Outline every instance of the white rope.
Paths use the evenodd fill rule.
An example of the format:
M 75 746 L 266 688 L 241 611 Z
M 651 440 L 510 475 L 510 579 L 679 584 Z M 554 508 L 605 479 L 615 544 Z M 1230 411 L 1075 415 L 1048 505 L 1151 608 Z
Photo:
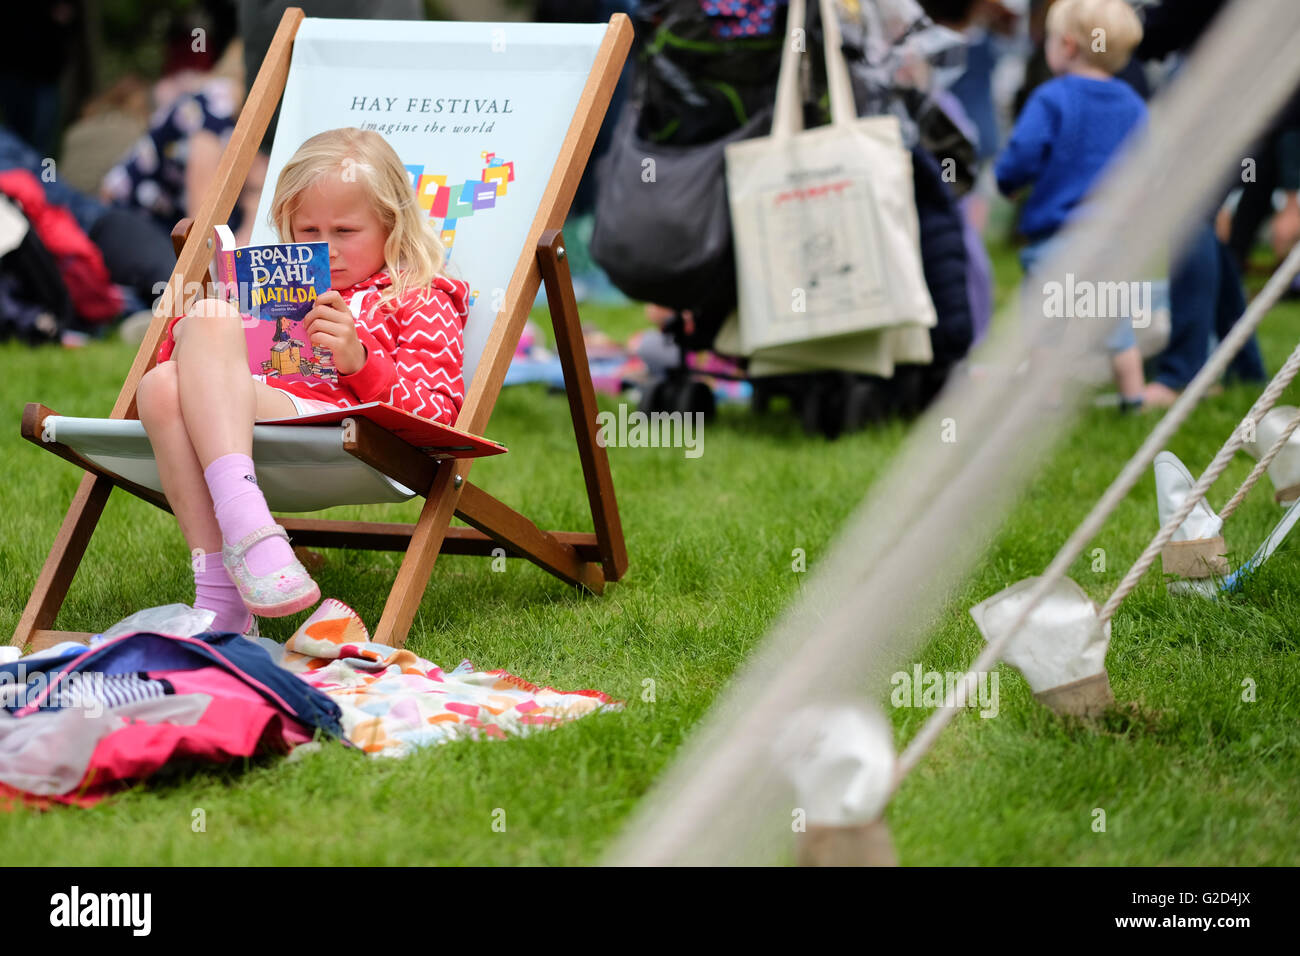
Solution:
M 943 707 L 934 712 L 901 755 L 896 786 L 919 762 L 955 714 L 954 701 L 970 699 L 979 675 L 995 666 L 1008 643 L 1023 626 L 1034 609 L 1103 526 L 1108 517 L 1143 476 L 1161 450 L 1224 371 L 1289 283 L 1288 267 L 1300 268 L 1300 244 L 1249 307 L 1133 456 L 1063 546 L 1027 596 L 1025 605 L 1011 626 L 987 644 L 970 669 L 945 700 Z M 1149 564 L 1224 468 L 1241 440 L 1237 430 L 1224 449 L 1198 482 L 1177 514 L 1167 522 L 1102 609 L 1099 617 L 1105 622 L 1146 571 Z M 1270 406 L 1300 368 L 1300 346 L 1275 377 L 1256 407 L 1269 398 Z
M 1102 608 L 1099 615 L 1102 622 L 1110 620 L 1120 604 L 1137 585 L 1166 544 L 1225 469 L 1244 441 L 1243 428 L 1235 428 L 1205 471 L 1191 489 L 1182 504 L 1168 520 L 1138 558 Z M 1300 267 L 1300 244 L 1297 244 L 1257 297 L 1252 302 L 1233 330 L 1244 324 L 1249 334 L 1278 300 Z M 1272 407 L 1300 369 L 1300 345 L 1298 345 L 1245 417 L 1257 424 Z M 1243 337 L 1232 351 L 1222 356 L 1218 366 L 1224 369 L 1244 341 Z M 1235 337 L 1229 334 L 1215 351 L 1218 357 Z M 1152 463 L 1148 460 L 1142 464 L 1143 471 Z M 1193 384 L 1203 379 L 1199 374 Z M 1200 393 L 1193 400 L 1200 401 Z
M 1046 396 L 1069 377 L 1077 356 L 1053 352 L 1025 379 L 954 380 L 908 435 L 833 544 L 815 559 L 800 594 L 749 658 L 635 813 L 607 860 L 627 864 L 769 862 L 790 845 L 790 786 L 770 749 L 796 712 L 840 700 L 859 702 L 878 693 L 890 671 L 913 659 L 986 549 L 1003 516 L 1080 403 L 1068 392 L 1059 412 L 1047 408 Z M 1095 217 L 1067 233 L 1056 266 L 1068 261 L 1076 276 L 1121 275 L 1169 240 L 1203 221 L 1211 194 L 1221 187 L 1221 176 L 1300 81 L 1300 59 L 1288 54 L 1300 27 L 1300 6 L 1284 0 L 1233 3 L 1220 14 L 1169 91 L 1153 103 L 1148 137 L 1111 174 L 1097 198 Z M 1026 353 L 1006 341 L 1007 321 L 998 321 L 996 338 L 977 358 L 996 367 L 1015 368 Z M 957 442 L 940 441 L 945 427 L 956 427 Z

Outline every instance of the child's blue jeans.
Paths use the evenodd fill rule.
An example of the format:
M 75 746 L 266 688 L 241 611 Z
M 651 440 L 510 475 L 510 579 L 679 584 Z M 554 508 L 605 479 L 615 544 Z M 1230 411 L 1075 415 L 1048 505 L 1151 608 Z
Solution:
M 1236 266 L 1228 249 L 1215 236 L 1212 225 L 1207 222 L 1202 224 L 1172 269 L 1170 283 L 1171 329 L 1168 347 L 1155 359 L 1156 369 L 1155 380 L 1175 390 L 1182 390 L 1207 361 L 1211 335 L 1224 339 L 1245 308 L 1245 300 Z M 1227 367 L 1226 378 L 1263 383 L 1267 376 L 1256 338 L 1253 334 Z

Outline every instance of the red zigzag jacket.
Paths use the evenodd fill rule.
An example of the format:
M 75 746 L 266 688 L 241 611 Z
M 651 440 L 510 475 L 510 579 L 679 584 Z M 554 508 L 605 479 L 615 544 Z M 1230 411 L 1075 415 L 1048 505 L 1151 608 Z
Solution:
M 382 289 L 392 284 L 388 272 L 384 269 L 340 292 L 356 320 L 357 335 L 368 353 L 364 366 L 352 375 L 339 375 L 339 387 L 326 382 L 266 382 L 302 397 L 329 402 L 341 406 L 374 401 L 386 402 L 421 417 L 448 425 L 454 424 L 464 398 L 463 375 L 463 328 L 468 315 L 469 286 L 466 282 L 439 275 L 429 287 L 414 289 L 381 308 L 377 308 Z

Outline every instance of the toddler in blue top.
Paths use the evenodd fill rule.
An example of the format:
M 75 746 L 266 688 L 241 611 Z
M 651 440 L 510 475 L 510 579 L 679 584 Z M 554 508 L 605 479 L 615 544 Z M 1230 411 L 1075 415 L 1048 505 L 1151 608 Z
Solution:
M 1025 104 L 1008 143 L 996 162 L 995 173 L 999 190 L 1008 197 L 1029 184 L 1034 187 L 1021 212 L 1020 229 L 1030 243 L 1021 250 L 1021 266 L 1032 276 L 1038 263 L 1047 257 L 1057 233 L 1069 220 L 1125 141 L 1146 124 L 1147 106 L 1128 84 L 1113 75 L 1123 69 L 1143 36 L 1140 20 L 1125 0 L 1056 0 L 1047 13 L 1046 60 L 1055 77 L 1035 89 Z M 1123 408 L 1137 408 L 1142 404 L 1143 380 L 1142 363 L 1129 315 L 1122 315 L 1107 344 Z

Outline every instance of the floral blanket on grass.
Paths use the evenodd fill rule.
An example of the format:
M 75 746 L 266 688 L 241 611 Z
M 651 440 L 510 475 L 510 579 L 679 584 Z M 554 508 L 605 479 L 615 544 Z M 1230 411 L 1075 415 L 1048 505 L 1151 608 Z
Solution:
M 344 735 L 350 742 L 373 756 L 403 756 L 418 748 L 465 737 L 503 737 L 523 734 L 602 711 L 621 710 L 623 705 L 598 690 L 562 691 L 535 685 L 502 670 L 477 671 L 467 659 L 449 672 L 407 650 L 370 642 L 364 623 L 350 607 L 332 598 L 325 600 L 285 645 L 281 665 L 335 700 L 341 706 Z

